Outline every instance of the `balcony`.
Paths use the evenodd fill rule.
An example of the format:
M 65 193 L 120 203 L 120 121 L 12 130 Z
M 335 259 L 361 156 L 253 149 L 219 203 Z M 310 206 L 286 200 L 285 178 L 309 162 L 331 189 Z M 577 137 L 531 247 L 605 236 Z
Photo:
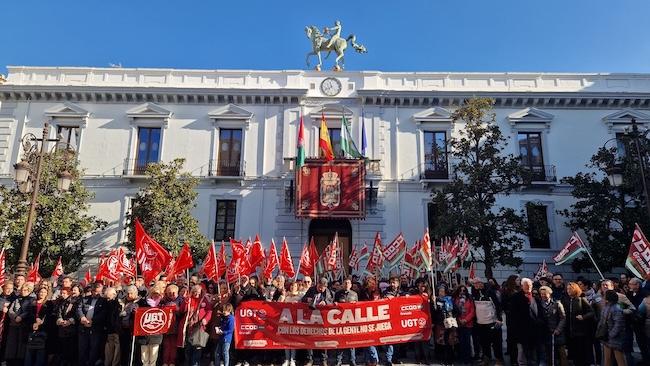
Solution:
M 128 177 L 135 177 L 133 178 L 141 177 L 145 177 L 147 168 L 149 164 L 157 163 L 157 161 L 145 162 L 138 161 L 138 159 L 125 159 L 123 171 L 123 176 Z
M 438 164 L 433 164 L 429 162 L 424 164 L 421 168 L 420 175 L 420 180 L 424 182 L 429 181 L 449 181 L 452 175 L 451 171 L 451 167 L 446 163 Z
M 218 178 L 243 178 L 245 175 L 245 162 L 234 162 L 227 160 L 222 160 L 214 159 L 210 160 L 208 170 L 208 176 Z
M 556 169 L 555 165 L 524 165 L 523 168 L 528 171 L 530 175 L 528 178 L 531 181 L 527 182 L 530 184 L 549 183 L 549 184 L 557 182 Z

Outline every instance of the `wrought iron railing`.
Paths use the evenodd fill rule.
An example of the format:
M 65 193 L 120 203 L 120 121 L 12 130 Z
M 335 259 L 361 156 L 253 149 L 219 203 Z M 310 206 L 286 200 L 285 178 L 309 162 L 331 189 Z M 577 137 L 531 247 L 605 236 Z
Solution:
M 551 183 L 557 181 L 556 171 L 556 167 L 553 165 L 523 165 L 524 169 L 528 170 L 530 176 L 529 178 L 531 182 L 547 182 Z
M 245 162 L 234 161 L 226 160 L 214 159 L 209 161 L 209 176 L 216 177 L 241 177 L 245 176 Z
M 157 161 L 141 161 L 137 159 L 125 159 L 123 171 L 123 175 L 128 176 L 144 176 L 147 168 L 150 164 L 159 162 Z

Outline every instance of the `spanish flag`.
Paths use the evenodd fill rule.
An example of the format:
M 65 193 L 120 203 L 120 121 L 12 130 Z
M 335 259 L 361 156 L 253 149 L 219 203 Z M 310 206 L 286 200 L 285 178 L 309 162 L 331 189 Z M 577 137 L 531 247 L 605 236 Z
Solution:
M 327 161 L 332 161 L 334 158 L 333 150 L 329 136 L 329 132 L 327 128 L 325 118 L 323 113 L 322 116 L 320 130 L 319 145 L 323 155 Z

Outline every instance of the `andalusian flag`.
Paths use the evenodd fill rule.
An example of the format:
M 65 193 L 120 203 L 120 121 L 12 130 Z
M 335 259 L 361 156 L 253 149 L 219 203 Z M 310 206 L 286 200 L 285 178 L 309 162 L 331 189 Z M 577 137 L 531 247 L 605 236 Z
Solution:
M 301 114 L 298 134 L 297 149 L 296 160 L 296 164 L 297 168 L 300 168 L 305 163 L 305 159 L 304 136 L 304 129 L 303 118 Z
M 320 128 L 320 132 L 319 145 L 323 155 L 327 161 L 331 161 L 334 159 L 334 155 L 332 146 L 329 135 L 329 132 L 327 128 L 324 114 L 322 114 L 321 124 Z
M 350 130 L 350 126 L 346 119 L 344 115 L 342 116 L 341 141 L 341 149 L 345 158 L 350 157 L 356 159 L 362 158 L 362 156 L 359 152 L 354 142 L 351 137 Z

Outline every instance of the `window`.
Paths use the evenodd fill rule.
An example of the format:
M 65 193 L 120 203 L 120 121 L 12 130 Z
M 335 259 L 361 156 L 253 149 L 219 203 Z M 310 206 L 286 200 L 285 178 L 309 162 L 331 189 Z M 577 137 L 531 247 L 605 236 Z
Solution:
M 436 226 L 436 219 L 438 210 L 434 202 L 428 202 L 427 205 L 427 221 L 428 227 L 430 232 L 433 231 Z
M 152 163 L 158 162 L 159 157 L 161 128 L 139 127 L 138 130 L 138 140 L 136 160 L 135 169 L 134 173 L 139 174 L 143 174 L 149 164 Z
M 57 149 L 63 149 L 69 146 L 63 144 L 67 144 L 75 150 L 78 150 L 79 139 L 80 133 L 80 128 L 77 126 L 57 126 L 57 138 L 60 138 L 59 144 L 57 145 Z
M 520 132 L 518 135 L 518 140 L 520 156 L 522 165 L 532 173 L 532 181 L 542 181 L 546 180 L 546 175 L 543 158 L 541 139 L 541 133 L 537 132 Z
M 528 223 L 528 233 L 530 248 L 539 248 L 541 249 L 550 248 L 549 228 L 548 224 L 547 207 L 546 205 L 540 204 L 528 203 L 526 207 Z
M 216 221 L 214 237 L 214 241 L 227 240 L 235 237 L 235 229 L 236 207 L 236 200 L 217 200 L 217 204 Z
M 623 133 L 616 133 L 616 156 L 615 154 L 616 159 L 620 161 L 624 159 L 626 157 L 627 153 L 627 146 L 629 142 L 629 138 Z
M 424 170 L 424 179 L 448 179 L 448 172 L 447 155 L 446 132 L 436 132 L 424 131 L 424 158 L 425 163 Z
M 329 136 L 333 151 L 334 158 L 343 158 L 343 153 L 341 147 L 341 128 L 328 128 Z M 321 149 L 319 147 L 319 153 L 320 157 L 324 157 Z
M 239 176 L 241 173 L 240 167 L 242 142 L 242 129 L 220 129 L 219 142 L 219 153 L 216 174 L 218 176 Z

